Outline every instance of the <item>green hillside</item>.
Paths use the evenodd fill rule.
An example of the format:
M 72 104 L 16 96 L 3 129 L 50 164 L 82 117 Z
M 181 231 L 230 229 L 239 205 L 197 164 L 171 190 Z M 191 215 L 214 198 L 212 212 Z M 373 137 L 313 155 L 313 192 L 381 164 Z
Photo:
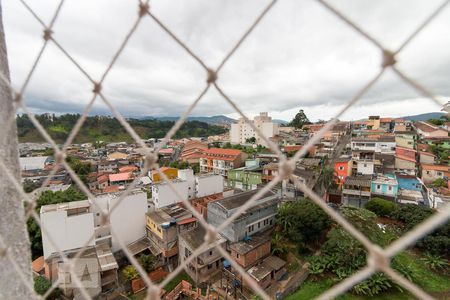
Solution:
M 88 116 L 82 128 L 76 137 L 73 143 L 80 143 L 100 141 L 111 142 L 125 141 L 129 142 L 133 141 L 131 137 L 117 120 L 109 116 Z M 66 114 L 58 116 L 48 114 L 36 115 L 38 120 L 56 142 L 63 143 L 69 135 L 71 130 L 80 116 L 79 114 Z M 142 139 L 152 138 L 162 138 L 175 123 L 174 121 L 164 121 L 153 119 L 126 119 L 129 123 Z M 222 127 L 198 121 L 189 121 L 182 125 L 176 134 L 174 138 L 193 137 L 202 137 L 224 133 L 226 129 Z M 16 120 L 18 129 L 19 142 L 43 142 L 45 141 L 26 115 L 18 115 Z

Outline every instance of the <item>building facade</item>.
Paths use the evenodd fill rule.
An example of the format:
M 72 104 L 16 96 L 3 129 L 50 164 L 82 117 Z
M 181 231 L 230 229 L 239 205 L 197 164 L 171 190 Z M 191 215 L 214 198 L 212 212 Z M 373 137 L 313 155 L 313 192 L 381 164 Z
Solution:
M 231 124 L 230 135 L 230 142 L 233 144 L 246 144 L 248 139 L 255 138 L 255 143 L 264 146 L 268 146 L 264 140 L 253 129 L 243 118 L 240 118 L 237 123 Z M 254 117 L 253 121 L 251 121 L 255 127 L 259 129 L 266 138 L 271 138 L 279 134 L 279 124 L 272 122 L 272 118 L 268 116 L 268 112 L 261 112 L 259 116 Z

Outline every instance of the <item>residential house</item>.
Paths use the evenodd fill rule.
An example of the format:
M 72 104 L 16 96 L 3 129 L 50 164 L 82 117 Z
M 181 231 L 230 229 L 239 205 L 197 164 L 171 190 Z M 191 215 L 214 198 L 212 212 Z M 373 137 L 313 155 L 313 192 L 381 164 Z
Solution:
M 368 122 L 366 126 L 367 129 L 370 130 L 378 130 L 380 127 L 380 117 L 378 116 L 369 116 Z
M 134 178 L 133 174 L 131 172 L 128 172 L 124 173 L 110 174 L 108 175 L 110 184 L 113 185 L 124 186 L 132 182 Z
M 351 158 L 347 158 L 343 157 L 344 158 L 339 158 L 334 160 L 334 169 L 336 176 L 335 180 L 338 185 L 341 186 L 344 184 L 345 180 L 347 177 L 352 175 L 352 162 Z
M 437 156 L 434 154 L 430 152 L 423 151 L 419 151 L 419 163 L 422 164 L 436 164 L 437 160 Z
M 230 244 L 231 256 L 240 266 L 246 270 L 253 266 L 259 262 L 264 258 L 269 256 L 271 253 L 271 242 L 270 237 L 262 235 L 255 235 L 250 238 L 234 243 Z
M 436 180 L 442 178 L 440 179 L 449 178 L 450 176 L 450 166 L 446 165 L 437 165 L 421 164 L 421 177 L 422 181 L 426 184 L 431 183 Z
M 397 147 L 407 148 L 412 149 L 416 149 L 416 136 L 415 132 L 411 131 L 399 131 L 395 132 L 395 142 Z
M 395 155 L 387 154 L 375 153 L 374 158 L 375 168 L 374 173 L 390 174 L 394 174 L 395 170 Z
M 395 177 L 395 175 L 390 175 L 392 176 L 382 174 L 378 174 L 372 179 L 371 186 L 371 192 L 375 197 L 379 197 L 384 198 L 395 200 L 397 198 L 398 188 L 398 183 Z
M 150 249 L 152 253 L 157 259 L 159 264 L 175 267 L 178 262 L 178 234 L 183 231 L 189 230 L 195 227 L 197 221 L 189 211 L 179 206 L 175 205 L 176 206 L 167 207 L 146 213 L 146 224 L 147 236 L 151 243 Z
M 197 283 L 208 282 L 208 280 L 222 269 L 222 255 L 216 247 L 225 247 L 226 239 L 218 235 L 216 239 L 206 247 L 205 251 L 198 255 L 195 259 L 188 263 L 185 269 L 189 276 Z M 184 261 L 198 248 L 204 243 L 204 239 L 207 231 L 201 226 L 198 226 L 194 228 L 180 233 L 178 238 L 179 258 L 180 264 Z
M 230 242 L 235 242 L 243 240 L 244 238 L 266 230 L 273 227 L 275 223 L 275 217 L 278 203 L 280 200 L 278 195 L 271 191 L 268 191 L 238 218 L 236 219 L 221 232 Z M 229 197 L 216 201 L 208 203 L 208 223 L 215 227 L 218 227 L 233 214 L 253 196 L 259 191 L 259 189 L 233 195 Z
M 393 118 L 380 118 L 380 124 L 379 128 L 387 132 L 391 132 L 393 130 L 394 126 Z
M 342 191 L 342 196 L 343 204 L 350 205 L 358 207 L 363 207 L 370 200 L 371 196 L 371 190 L 372 176 L 365 175 L 363 176 L 350 176 L 345 179 L 344 185 Z
M 413 149 L 409 148 L 398 147 L 396 148 L 395 161 L 395 168 L 397 171 L 404 172 L 408 174 L 415 175 L 417 172 L 417 151 Z
M 280 280 L 286 273 L 286 262 L 278 257 L 274 256 L 270 256 L 265 259 L 259 264 L 249 269 L 247 272 L 259 285 L 263 289 L 267 289 L 272 283 L 272 282 Z M 248 282 L 243 281 L 245 286 L 250 287 Z
M 414 123 L 414 127 L 415 127 L 418 134 L 423 137 L 428 138 L 446 138 L 450 135 L 448 135 L 448 131 L 442 128 L 426 122 L 420 121 L 416 123 Z
M 231 170 L 228 171 L 228 176 L 227 180 L 228 182 L 228 186 L 246 191 L 256 189 L 262 182 L 262 168 L 258 166 L 252 166 L 250 167 L 243 167 Z
M 263 170 L 262 179 L 264 182 L 268 182 L 272 180 L 273 178 L 277 176 L 278 172 L 278 163 L 270 163 L 266 165 L 264 165 Z
M 124 160 L 128 159 L 128 154 L 126 153 L 115 151 L 116 152 L 109 153 L 107 156 L 107 160 L 109 161 Z
M 393 120 L 394 124 L 394 132 L 399 132 L 407 131 L 408 125 L 407 127 L 407 123 L 404 119 L 398 118 Z
M 233 169 L 240 167 L 242 163 L 244 158 L 244 154 L 239 150 L 233 149 L 211 148 L 204 151 L 200 159 L 200 171 L 209 173 L 210 172 L 221 175 L 226 177 L 228 174 L 228 170 Z
M 116 161 L 100 161 L 97 165 L 97 172 L 100 173 L 114 173 L 117 171 L 118 167 L 118 162 Z
M 403 173 L 396 173 L 396 177 L 398 184 L 398 190 L 397 201 L 400 203 L 408 203 L 415 204 L 424 203 L 424 197 L 422 193 L 423 188 L 422 186 L 422 182 L 415 176 Z

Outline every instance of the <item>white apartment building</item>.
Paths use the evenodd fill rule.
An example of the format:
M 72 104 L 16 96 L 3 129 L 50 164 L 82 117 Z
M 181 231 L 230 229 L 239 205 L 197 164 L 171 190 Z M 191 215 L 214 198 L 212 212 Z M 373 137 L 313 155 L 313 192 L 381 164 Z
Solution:
M 351 149 L 354 151 L 370 151 L 378 153 L 389 154 L 394 154 L 396 146 L 395 137 L 386 137 L 377 140 L 365 139 L 353 139 L 351 142 Z
M 103 243 L 109 243 L 113 252 L 117 251 L 121 249 L 116 237 L 120 239 L 126 246 L 142 237 L 146 234 L 145 228 L 146 224 L 147 200 L 146 194 L 140 191 L 136 191 L 127 196 L 118 205 L 117 203 L 121 194 L 107 194 L 98 196 L 94 200 L 97 205 L 92 204 L 89 200 L 76 201 L 42 206 L 40 212 L 41 225 L 47 229 L 42 231 L 42 239 L 44 256 L 45 260 L 58 251 L 55 249 L 57 248 L 62 251 L 66 251 L 80 248 L 86 245 L 93 246 Z M 106 224 L 102 225 L 102 210 L 109 212 Z M 110 233 L 114 230 L 115 236 Z M 55 248 L 51 241 L 57 246 Z M 112 207 L 116 208 L 111 212 Z
M 180 202 L 223 192 L 224 188 L 224 180 L 222 175 L 206 174 L 198 176 L 194 176 L 191 169 L 184 170 L 179 170 L 178 173 L 179 178 L 175 179 L 171 181 L 172 189 L 166 181 L 152 186 L 152 200 L 156 208 L 158 209 L 175 204 Z M 175 194 L 174 188 L 177 192 Z
M 231 125 L 230 136 L 230 140 L 231 144 L 242 144 L 246 143 L 246 140 L 253 137 L 256 139 L 256 143 L 267 147 L 268 146 L 261 137 L 259 137 L 256 131 L 254 131 L 250 124 L 246 123 L 244 119 L 240 118 L 237 123 Z M 269 138 L 279 134 L 279 124 L 272 122 L 272 118 L 268 116 L 268 112 L 261 112 L 259 116 L 254 117 L 253 121 L 251 121 L 254 125 L 257 128 L 261 131 L 263 135 Z

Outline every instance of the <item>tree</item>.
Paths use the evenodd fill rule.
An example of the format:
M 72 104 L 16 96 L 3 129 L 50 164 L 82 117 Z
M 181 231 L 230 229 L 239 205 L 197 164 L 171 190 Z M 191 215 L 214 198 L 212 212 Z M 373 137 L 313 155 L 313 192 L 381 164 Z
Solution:
M 138 260 L 140 264 L 146 272 L 149 272 L 153 270 L 154 268 L 155 259 L 154 256 L 151 255 L 141 254 L 138 259 Z
M 288 239 L 294 242 L 304 243 L 317 242 L 324 233 L 330 228 L 331 220 L 323 210 L 314 203 L 307 199 L 303 199 L 293 203 L 283 205 L 278 212 L 276 221 L 278 225 L 286 229 L 282 232 Z
M 250 137 L 252 138 L 248 138 L 246 139 L 246 143 L 256 143 L 256 138 L 254 137 Z
M 289 124 L 289 126 L 292 126 L 300 129 L 306 124 L 310 124 L 310 122 L 303 110 L 301 108 L 294 118 Z
M 52 284 L 50 280 L 41 275 L 34 277 L 34 288 L 35 292 L 39 295 L 43 295 L 51 288 Z M 53 299 L 58 299 L 60 294 L 60 290 L 57 288 L 55 288 L 46 299 L 52 300 Z
M 371 200 L 367 202 L 364 208 L 374 213 L 379 216 L 385 217 L 389 217 L 395 210 L 397 206 L 396 204 L 390 201 L 379 198 L 372 198 Z
M 136 269 L 133 265 L 127 265 L 127 266 L 123 268 L 122 273 L 123 276 L 126 281 L 131 281 L 135 279 L 139 278 L 139 274 Z
M 322 194 L 324 192 L 327 194 L 329 190 L 336 186 L 335 177 L 336 177 L 335 173 L 334 168 L 330 167 L 324 167 L 321 171 L 319 175 L 318 179 L 316 183 L 316 187 L 318 187 Z
M 282 255 L 286 254 L 287 250 L 284 243 L 282 242 L 283 238 L 281 234 L 277 232 L 273 235 L 271 242 L 271 244 L 272 254 L 277 255 L 275 254 Z

